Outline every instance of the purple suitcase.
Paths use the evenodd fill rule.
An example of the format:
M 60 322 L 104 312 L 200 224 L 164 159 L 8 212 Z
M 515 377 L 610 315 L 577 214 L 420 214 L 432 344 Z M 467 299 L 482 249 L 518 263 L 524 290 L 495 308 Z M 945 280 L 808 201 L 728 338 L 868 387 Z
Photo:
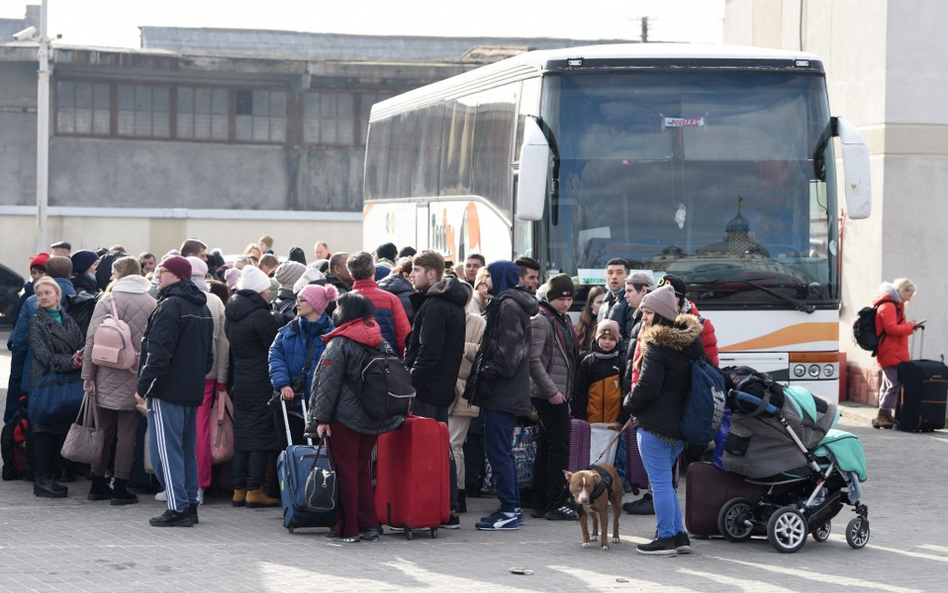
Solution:
M 629 425 L 625 431 L 627 450 L 627 469 L 626 478 L 633 490 L 647 490 L 649 482 L 647 474 L 638 449 L 636 437 L 636 429 Z M 680 466 L 680 459 L 677 459 L 675 465 L 673 476 L 673 483 L 676 490 L 679 482 Z
M 582 419 L 571 418 L 570 447 L 568 470 L 574 472 L 581 470 L 589 465 L 590 455 L 590 424 Z

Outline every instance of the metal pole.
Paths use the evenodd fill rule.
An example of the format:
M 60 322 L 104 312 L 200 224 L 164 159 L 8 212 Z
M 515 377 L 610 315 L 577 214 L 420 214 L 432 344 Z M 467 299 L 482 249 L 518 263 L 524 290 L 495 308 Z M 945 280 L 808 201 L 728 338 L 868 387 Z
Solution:
M 36 186 L 37 220 L 36 254 L 48 249 L 47 235 L 49 126 L 49 86 L 50 82 L 49 59 L 49 40 L 47 36 L 47 0 L 42 0 L 41 7 L 38 56 L 37 119 L 37 173 Z

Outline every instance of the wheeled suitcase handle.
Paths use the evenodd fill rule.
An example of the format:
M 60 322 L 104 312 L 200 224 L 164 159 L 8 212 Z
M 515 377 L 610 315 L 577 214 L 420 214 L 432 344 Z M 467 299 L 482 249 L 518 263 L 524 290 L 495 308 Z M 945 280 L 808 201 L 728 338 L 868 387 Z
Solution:
M 290 425 L 287 411 L 286 402 L 281 396 L 280 401 L 288 445 L 292 445 L 293 442 Z M 300 402 L 302 409 L 304 419 L 304 423 L 308 417 L 305 399 L 301 397 Z M 307 444 L 311 446 L 314 444 L 312 440 L 307 434 Z

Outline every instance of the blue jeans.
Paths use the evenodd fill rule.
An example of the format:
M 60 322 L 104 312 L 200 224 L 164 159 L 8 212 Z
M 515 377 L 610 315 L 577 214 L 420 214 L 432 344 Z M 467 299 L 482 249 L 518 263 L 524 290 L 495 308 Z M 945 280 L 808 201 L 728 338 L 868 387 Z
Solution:
M 483 408 L 485 452 L 492 469 L 501 510 L 507 512 L 514 512 L 516 508 L 520 507 L 520 492 L 515 459 L 512 450 L 512 433 L 515 422 L 515 415 L 507 412 Z
M 637 442 L 641 456 L 651 487 L 659 537 L 664 538 L 674 537 L 678 533 L 684 531 L 679 501 L 673 486 L 673 476 L 672 469 L 676 460 L 683 450 L 684 442 L 679 440 L 675 445 L 670 445 L 654 435 L 642 430 L 637 430 Z

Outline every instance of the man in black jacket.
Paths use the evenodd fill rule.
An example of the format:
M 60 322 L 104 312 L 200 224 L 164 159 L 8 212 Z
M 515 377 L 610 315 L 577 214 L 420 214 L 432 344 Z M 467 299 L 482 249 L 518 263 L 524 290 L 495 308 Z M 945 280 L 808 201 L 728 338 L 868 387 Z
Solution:
M 136 400 L 140 404 L 146 403 L 150 438 L 148 443 L 155 471 L 167 494 L 168 509 L 163 515 L 150 519 L 150 525 L 163 527 L 191 526 L 197 523 L 198 483 L 196 452 L 196 413 L 203 400 L 204 378 L 213 366 L 213 319 L 206 303 L 206 296 L 191 281 L 191 266 L 188 260 L 178 255 L 164 258 L 157 268 L 159 296 L 157 308 L 150 315 L 142 338 Z
M 511 435 L 517 415 L 527 415 L 531 412 L 529 362 L 531 350 L 531 317 L 538 312 L 538 303 L 525 286 L 519 285 L 518 267 L 513 262 L 503 260 L 490 263 L 486 280 L 490 293 L 494 296 L 486 311 L 487 324 L 482 343 L 474 362 L 466 386 L 464 396 L 471 404 L 483 408 L 485 449 L 495 477 L 500 509 L 491 515 L 482 518 L 475 526 L 478 530 L 517 530 L 522 520 L 516 463 L 512 450 Z
M 414 257 L 410 281 L 417 292 L 409 297 L 416 314 L 406 353 L 406 363 L 411 370 L 412 383 L 417 391 L 412 413 L 432 418 L 447 424 L 449 407 L 452 402 L 465 344 L 465 307 L 467 300 L 467 292 L 456 277 L 442 278 L 445 266 L 443 257 L 437 252 L 426 250 Z M 456 465 L 449 446 L 447 453 L 450 457 L 450 486 L 451 518 L 442 527 L 455 529 L 460 527 L 457 500 Z

